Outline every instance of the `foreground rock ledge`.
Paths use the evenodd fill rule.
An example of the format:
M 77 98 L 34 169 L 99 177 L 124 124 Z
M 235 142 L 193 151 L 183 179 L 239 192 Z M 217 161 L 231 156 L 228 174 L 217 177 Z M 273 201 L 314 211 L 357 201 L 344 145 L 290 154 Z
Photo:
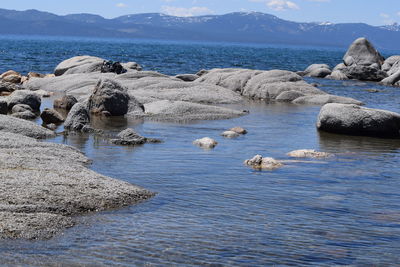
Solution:
M 43 142 L 23 135 L 14 133 L 4 128 L 0 132 L 0 239 L 8 238 L 17 239 L 46 239 L 52 237 L 67 227 L 73 226 L 75 222 L 73 216 L 93 212 L 123 207 L 152 197 L 154 194 L 144 189 L 131 184 L 101 175 L 84 167 L 90 161 L 79 151 L 71 147 L 63 145 Z M 28 124 L 27 129 L 32 125 Z

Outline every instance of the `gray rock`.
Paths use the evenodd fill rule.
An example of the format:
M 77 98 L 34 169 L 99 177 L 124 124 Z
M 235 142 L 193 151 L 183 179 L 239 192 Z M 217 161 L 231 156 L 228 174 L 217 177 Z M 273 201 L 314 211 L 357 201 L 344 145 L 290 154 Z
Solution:
M 249 132 L 245 129 L 241 127 L 237 126 L 232 128 L 229 130 L 237 133 L 241 135 L 244 135 L 248 133 Z
M 122 131 L 118 134 L 116 139 L 111 139 L 111 142 L 118 145 L 129 145 L 127 146 L 141 145 L 147 143 L 160 143 L 161 141 L 162 140 L 156 139 L 143 137 L 138 134 L 132 129 L 129 128 Z
M 194 141 L 193 140 L 193 144 L 206 149 L 211 149 L 216 147 L 218 143 L 218 142 L 213 139 L 208 137 L 203 137 L 205 138 L 198 139 Z
M 398 62 L 400 61 L 400 55 L 394 55 L 396 56 L 392 56 L 388 58 L 384 61 L 384 64 L 383 64 L 381 69 L 386 72 L 390 71 L 393 65 Z
M 5 92 L 13 92 L 17 90 L 21 90 L 24 88 L 20 85 L 8 82 L 5 82 L 0 80 L 0 93 Z
M 12 114 L 22 112 L 28 111 L 33 112 L 33 110 L 29 105 L 23 104 L 17 104 L 12 107 L 11 112 Z
M 40 126 L 35 123 L 31 122 L 25 120 L 12 117 L 13 116 L 0 115 L 0 132 L 1 132 L 0 136 L 2 136 L 4 132 L 14 133 L 16 134 L 20 134 L 38 139 L 50 138 L 55 136 L 54 132 Z
M 12 84 L 17 84 L 21 83 L 21 79 L 22 77 L 21 75 L 17 75 L 11 74 L 12 75 L 8 75 L 2 79 L 3 82 L 14 83 Z
M 86 168 L 86 164 L 90 162 L 82 153 L 71 147 L 63 145 L 43 142 L 17 134 L 3 133 L 0 136 L 0 172 L 3 179 L 0 179 L 0 204 L 1 208 L 0 217 L 0 238 L 10 238 L 41 239 L 50 238 L 61 232 L 66 228 L 74 225 L 76 216 L 94 212 L 123 207 L 149 198 L 155 194 L 126 182 L 116 180 L 99 174 Z M 30 128 L 28 126 L 25 132 L 29 132 Z
M 360 135 L 382 137 L 389 137 L 400 138 L 400 114 L 383 110 L 366 108 L 355 105 L 337 104 L 328 104 L 323 106 L 319 114 L 317 124 L 317 128 L 322 131 L 345 134 L 356 135 Z
M 327 79 L 340 80 L 347 80 L 349 79 L 346 74 L 345 74 L 340 70 L 334 70 L 330 75 L 326 76 Z
M 311 149 L 301 149 L 303 150 L 298 150 L 292 151 L 287 154 L 289 157 L 300 158 L 324 158 L 331 157 L 334 155 L 326 152 L 321 152 Z
M 40 116 L 42 120 L 45 124 L 58 124 L 64 122 L 64 119 L 60 113 L 53 109 L 45 108 L 40 115 Z
M 109 73 L 122 74 L 127 72 L 127 70 L 123 68 L 123 67 L 120 62 L 108 61 L 104 60 L 100 70 L 101 73 Z
M 225 132 L 221 133 L 221 136 L 228 138 L 235 138 L 240 136 L 241 135 L 236 132 L 232 131 L 223 131 Z
M 26 90 L 17 90 L 19 91 L 14 91 L 8 98 L 8 107 L 11 111 L 14 105 L 21 104 L 25 104 L 30 106 L 34 111 L 38 111 L 40 110 L 41 102 L 41 98 L 36 93 Z
M 303 76 L 319 78 L 323 78 L 331 74 L 331 72 L 330 67 L 326 64 L 312 64 L 304 70 L 303 74 L 304 74 Z
M 176 75 L 175 78 L 179 79 L 186 82 L 192 82 L 199 78 L 201 76 L 194 74 L 178 74 L 180 75 Z
M 210 71 L 203 69 L 201 70 L 196 73 L 196 75 L 201 76 L 202 76 L 208 73 Z
M 251 159 L 244 161 L 244 164 L 253 168 L 263 170 L 274 170 L 280 168 L 284 166 L 282 163 L 277 160 L 273 158 L 268 157 L 266 158 L 260 155 L 256 155 Z
M 27 120 L 33 120 L 37 118 L 38 117 L 34 112 L 27 110 L 25 111 L 13 113 L 12 114 L 11 116 L 17 118 Z
M 142 66 L 135 62 L 128 62 L 126 63 L 121 63 L 122 67 L 128 71 L 133 70 L 138 71 L 142 71 Z
M 76 103 L 72 108 L 68 114 L 64 124 L 64 128 L 67 130 L 76 131 L 84 131 L 85 128 L 89 126 L 90 120 L 89 112 L 88 111 L 87 106 L 81 103 Z
M 7 114 L 8 112 L 8 105 L 6 101 L 1 99 L 0 100 L 0 114 Z
M 325 64 L 313 64 L 309 66 L 303 71 L 307 74 L 313 72 L 315 70 L 323 68 L 324 69 L 330 69 L 329 65 Z
M 394 74 L 399 71 L 400 71 L 400 61 L 398 61 L 394 63 L 389 71 L 387 71 L 387 74 L 390 76 Z
M 343 63 L 339 63 L 341 64 L 336 65 L 334 69 L 333 68 L 333 73 L 335 71 L 339 71 L 346 68 L 347 66 Z
M 352 65 L 354 66 L 350 66 L 345 69 L 341 70 L 348 78 L 353 79 L 364 81 L 380 81 L 388 77 L 387 73 L 379 69 L 368 66 L 358 65 Z
M 368 40 L 365 38 L 359 38 L 352 43 L 348 50 L 343 58 L 345 66 L 351 66 L 355 65 L 360 66 L 370 66 L 376 63 L 379 67 L 384 63 L 384 59 Z
M 62 62 L 55 68 L 54 73 L 56 76 L 60 76 L 66 74 L 84 73 L 99 72 L 104 61 L 105 60 L 97 57 L 87 56 L 78 56 L 66 60 Z
M 110 116 L 123 116 L 128 112 L 129 108 L 130 97 L 128 94 L 126 89 L 122 87 L 119 83 L 113 80 L 107 79 L 103 79 L 98 82 L 92 94 L 89 99 L 88 103 L 88 107 L 90 112 L 96 114 L 101 114 L 106 112 Z
M 332 95 L 315 95 L 313 96 L 308 96 L 300 97 L 294 100 L 293 103 L 296 104 L 300 104 L 319 105 L 323 105 L 329 103 L 337 103 L 348 104 L 363 105 L 363 102 L 348 97 L 344 97 Z
M 241 111 L 220 107 L 208 105 L 187 102 L 181 101 L 175 101 L 163 100 L 149 103 L 144 105 L 146 112 L 142 117 L 151 119 L 155 120 L 166 121 L 183 122 L 195 120 L 210 120 L 229 119 L 249 114 L 248 111 Z M 130 114 L 130 116 L 137 117 L 137 116 Z
M 400 82 L 400 70 L 390 76 L 386 78 L 381 81 L 382 84 L 391 86 L 396 84 L 399 80 Z
M 69 110 L 77 103 L 78 103 L 78 101 L 74 96 L 70 95 L 66 95 L 62 97 L 54 100 L 53 105 L 54 108 Z
M 277 101 L 286 102 L 291 102 L 300 97 L 306 96 L 304 94 L 297 91 L 290 90 L 292 91 L 285 91 L 279 94 L 276 98 Z

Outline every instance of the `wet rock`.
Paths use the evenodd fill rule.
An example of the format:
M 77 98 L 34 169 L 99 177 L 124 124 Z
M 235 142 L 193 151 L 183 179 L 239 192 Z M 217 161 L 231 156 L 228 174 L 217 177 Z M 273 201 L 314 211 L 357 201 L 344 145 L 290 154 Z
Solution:
M 347 66 L 354 66 L 352 65 L 360 66 L 364 66 L 368 67 L 376 63 L 379 69 L 384 62 L 384 58 L 374 47 L 366 38 L 359 38 L 353 42 L 346 53 L 343 58 L 344 64 Z
M 341 70 L 342 73 L 346 75 L 349 79 L 354 79 L 364 81 L 380 81 L 388 77 L 387 73 L 377 68 L 372 67 L 368 66 L 358 65 L 353 65 L 355 66 L 350 66 L 345 69 Z
M 0 217 L 0 238 L 25 239 L 46 239 L 58 234 L 66 228 L 76 224 L 76 216 L 94 212 L 124 207 L 152 197 L 154 194 L 144 189 L 125 182 L 106 177 L 86 168 L 89 161 L 83 154 L 74 148 L 64 145 L 42 142 L 18 134 L 2 133 L 0 137 L 0 173 L 4 179 L 0 179 L 0 204 L 1 208 Z M 23 132 L 29 132 L 31 127 L 27 127 Z
M 280 168 L 284 166 L 282 163 L 273 158 L 268 157 L 266 158 L 260 155 L 256 155 L 251 159 L 244 161 L 244 164 L 248 166 L 250 166 L 256 169 L 270 170 L 274 170 Z
M 53 107 L 55 108 L 68 110 L 72 109 L 72 108 L 78 101 L 74 96 L 70 95 L 66 95 L 62 97 L 55 99 L 53 103 Z
M 325 152 L 319 152 L 315 150 L 305 149 L 301 149 L 303 150 L 297 150 L 290 152 L 287 154 L 289 157 L 300 158 L 325 158 L 333 156 L 332 154 Z
M 128 72 L 126 71 L 128 70 L 124 69 L 120 62 L 108 61 L 104 61 L 101 67 L 100 72 L 103 73 L 113 73 L 120 74 Z
M 33 120 L 37 118 L 38 116 L 34 113 L 32 111 L 26 110 L 27 111 L 17 112 L 12 114 L 11 116 L 12 116 L 16 118 L 27 120 Z
M 8 105 L 6 101 L 1 99 L 0 100 L 0 114 L 7 114 L 8 112 Z
M 129 108 L 130 97 L 125 89 L 120 84 L 113 80 L 107 79 L 103 79 L 98 82 L 92 94 L 89 99 L 88 103 L 88 107 L 90 112 L 96 114 L 100 114 L 106 112 L 110 114 L 110 116 L 123 116 L 128 112 Z
M 100 71 L 104 61 L 103 59 L 97 57 L 87 56 L 78 56 L 66 60 L 62 62 L 56 67 L 54 72 L 55 76 L 59 76 L 63 75 L 79 73 L 85 73 L 98 72 Z
M 241 135 L 247 134 L 248 133 L 247 130 L 241 127 L 237 126 L 237 127 L 232 128 L 229 130 L 237 133 Z
M 19 91 L 14 91 L 8 98 L 8 109 L 12 109 L 14 105 L 20 104 L 24 104 L 28 105 L 35 111 L 39 111 L 41 104 L 41 100 L 40 96 L 33 92 L 28 90 L 17 90 Z
M 67 130 L 76 131 L 84 131 L 86 130 L 84 129 L 89 127 L 90 119 L 89 113 L 86 105 L 85 105 L 81 103 L 76 103 L 72 108 L 68 114 L 64 124 L 64 128 Z
M 116 139 L 112 139 L 111 141 L 113 144 L 122 145 L 134 146 L 135 145 L 141 145 L 147 143 L 161 143 L 161 140 L 157 139 L 143 137 L 138 134 L 132 129 L 129 128 L 122 131 L 118 134 Z
M 345 134 L 356 135 L 360 135 L 380 137 L 387 137 L 400 138 L 400 114 L 384 110 L 366 108 L 355 105 L 337 104 L 327 104 L 321 108 L 317 122 L 317 128 L 322 131 Z
M 198 139 L 194 141 L 193 140 L 193 144 L 206 149 L 211 149 L 216 147 L 218 143 L 218 142 L 213 139 L 208 137 L 203 137 L 205 138 Z
M 180 75 L 176 75 L 175 78 L 179 79 L 186 82 L 192 82 L 199 78 L 201 76 L 194 74 L 178 74 Z
M 12 107 L 11 112 L 12 114 L 15 113 L 23 112 L 28 111 L 33 112 L 33 110 L 29 105 L 23 104 L 17 104 Z
M 308 96 L 300 97 L 294 100 L 293 103 L 296 104 L 300 104 L 319 105 L 323 105 L 329 103 L 337 103 L 348 104 L 363 105 L 363 102 L 356 100 L 352 98 L 338 96 L 332 95 L 316 95 L 312 96 Z
M 40 116 L 42 120 L 45 124 L 59 124 L 65 121 L 64 120 L 64 119 L 60 113 L 53 109 L 45 108 L 42 112 Z
M 4 132 L 14 133 L 17 134 L 21 134 L 25 136 L 32 137 L 38 139 L 50 138 L 55 136 L 54 132 L 40 126 L 35 123 L 31 122 L 25 120 L 12 117 L 13 116 L 0 115 L 0 132 L 1 132 L 0 136 L 2 136 Z
M 236 132 L 232 131 L 226 131 L 222 133 L 221 132 L 221 136 L 228 138 L 235 138 L 240 136 L 241 135 Z

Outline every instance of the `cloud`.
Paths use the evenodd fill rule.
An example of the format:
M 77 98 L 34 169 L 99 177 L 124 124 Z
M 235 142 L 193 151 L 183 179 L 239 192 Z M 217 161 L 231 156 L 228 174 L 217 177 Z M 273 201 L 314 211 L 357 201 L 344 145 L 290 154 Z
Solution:
M 398 14 L 396 15 L 400 16 L 400 11 L 396 13 Z
M 276 11 L 295 10 L 300 9 L 298 5 L 295 3 L 291 1 L 285 0 L 249 0 L 247 1 L 254 2 L 265 3 L 267 6 L 269 8 Z
M 128 6 L 124 3 L 118 3 L 117 2 L 116 7 L 120 8 L 124 8 Z
M 330 0 L 308 0 L 306 1 L 313 2 L 330 2 Z
M 181 17 L 186 17 L 202 15 L 212 14 L 215 12 L 206 7 L 202 7 L 196 6 L 188 8 L 181 7 L 167 6 L 163 6 L 161 11 L 169 15 Z
M 390 15 L 385 13 L 380 13 L 380 16 L 383 18 L 390 18 Z

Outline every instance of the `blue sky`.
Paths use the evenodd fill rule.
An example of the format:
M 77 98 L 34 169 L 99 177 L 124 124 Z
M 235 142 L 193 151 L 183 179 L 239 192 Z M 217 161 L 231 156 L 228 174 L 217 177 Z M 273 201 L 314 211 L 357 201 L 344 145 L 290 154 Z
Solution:
M 394 22 L 400 22 L 400 0 L 67 0 L 14 0 L 12 1 L 1 1 L 0 8 L 21 10 L 32 9 L 36 9 L 50 12 L 62 15 L 74 13 L 89 13 L 98 14 L 108 18 L 129 14 L 151 12 L 160 12 L 172 15 L 185 16 L 211 14 L 221 14 L 238 11 L 256 11 L 273 14 L 285 19 L 302 22 L 319 22 L 328 21 L 336 23 L 339 22 L 362 22 L 374 25 L 392 24 Z

